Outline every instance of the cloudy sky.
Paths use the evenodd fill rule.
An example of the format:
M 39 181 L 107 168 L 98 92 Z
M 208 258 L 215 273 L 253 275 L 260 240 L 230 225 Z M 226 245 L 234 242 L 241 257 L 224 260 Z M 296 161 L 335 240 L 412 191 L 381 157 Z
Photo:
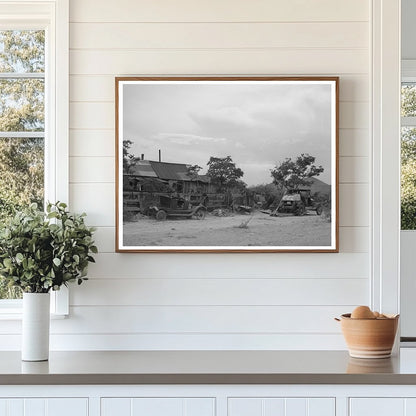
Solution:
M 325 170 L 318 178 L 331 184 L 330 148 L 331 138 L 331 90 L 329 85 L 317 84 L 298 84 L 266 83 L 240 84 L 235 81 L 227 83 L 212 82 L 201 84 L 145 84 L 139 83 L 123 85 L 123 131 L 121 136 L 134 142 L 130 152 L 139 157 L 143 152 L 147 160 L 158 160 L 158 149 L 162 150 L 162 161 L 201 165 L 201 174 L 206 173 L 209 156 L 222 157 L 230 155 L 237 166 L 244 171 L 243 179 L 249 186 L 271 182 L 270 170 L 287 158 L 294 158 L 303 153 L 308 153 L 316 157 L 316 164 L 324 166 Z

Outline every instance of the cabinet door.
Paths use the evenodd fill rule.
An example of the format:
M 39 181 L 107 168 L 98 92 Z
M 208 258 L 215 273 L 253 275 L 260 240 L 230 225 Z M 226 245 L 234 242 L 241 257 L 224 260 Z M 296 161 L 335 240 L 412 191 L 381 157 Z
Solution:
M 400 398 L 350 398 L 350 416 L 405 416 L 405 404 L 404 399 Z
M 416 398 L 350 398 L 350 416 L 412 416 L 416 415 Z
M 0 399 L 0 416 L 82 416 L 88 416 L 88 399 L 84 398 L 17 398 L 15 399 Z
M 101 416 L 213 416 L 215 413 L 215 398 L 101 398 Z
M 228 416 L 335 416 L 335 398 L 229 398 L 228 403 Z

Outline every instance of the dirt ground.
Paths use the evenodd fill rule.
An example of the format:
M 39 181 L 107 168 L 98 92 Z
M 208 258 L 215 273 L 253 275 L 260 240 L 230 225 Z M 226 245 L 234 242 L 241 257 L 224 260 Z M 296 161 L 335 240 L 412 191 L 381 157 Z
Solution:
M 124 246 L 131 246 L 329 246 L 331 242 L 331 224 L 322 217 L 312 213 L 299 217 L 295 216 L 273 217 L 261 212 L 255 212 L 252 216 L 239 214 L 226 217 L 218 217 L 208 213 L 204 220 L 188 219 L 174 219 L 170 218 L 164 221 L 158 221 L 152 218 L 144 217 L 124 223 Z M 246 228 L 238 227 L 251 218 Z

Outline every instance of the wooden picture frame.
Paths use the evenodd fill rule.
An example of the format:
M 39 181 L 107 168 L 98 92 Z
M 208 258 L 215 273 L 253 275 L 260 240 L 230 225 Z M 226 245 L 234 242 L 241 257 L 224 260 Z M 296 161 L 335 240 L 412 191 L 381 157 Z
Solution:
M 240 77 L 192 77 L 115 77 L 116 126 L 116 252 L 212 253 L 339 252 L 338 171 L 339 77 Z

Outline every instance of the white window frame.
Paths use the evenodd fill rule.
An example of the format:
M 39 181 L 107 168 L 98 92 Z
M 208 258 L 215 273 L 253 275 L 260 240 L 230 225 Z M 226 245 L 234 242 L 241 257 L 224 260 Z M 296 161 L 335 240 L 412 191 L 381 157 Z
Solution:
M 370 303 L 372 309 L 394 314 L 400 312 L 400 96 L 401 74 L 401 4 L 400 0 L 372 0 L 372 108 L 371 112 L 372 124 L 372 202 L 371 207 L 372 221 L 371 254 L 371 278 Z
M 45 30 L 46 34 L 45 55 L 45 201 L 56 201 L 69 202 L 69 157 L 68 153 L 69 133 L 69 0 L 0 0 L 0 30 L 14 29 L 19 30 Z M 53 315 L 62 316 L 69 314 L 69 294 L 66 288 L 62 287 L 60 291 L 52 291 L 51 311 Z M 0 319 L 18 318 L 21 314 L 21 300 L 0 300 Z

